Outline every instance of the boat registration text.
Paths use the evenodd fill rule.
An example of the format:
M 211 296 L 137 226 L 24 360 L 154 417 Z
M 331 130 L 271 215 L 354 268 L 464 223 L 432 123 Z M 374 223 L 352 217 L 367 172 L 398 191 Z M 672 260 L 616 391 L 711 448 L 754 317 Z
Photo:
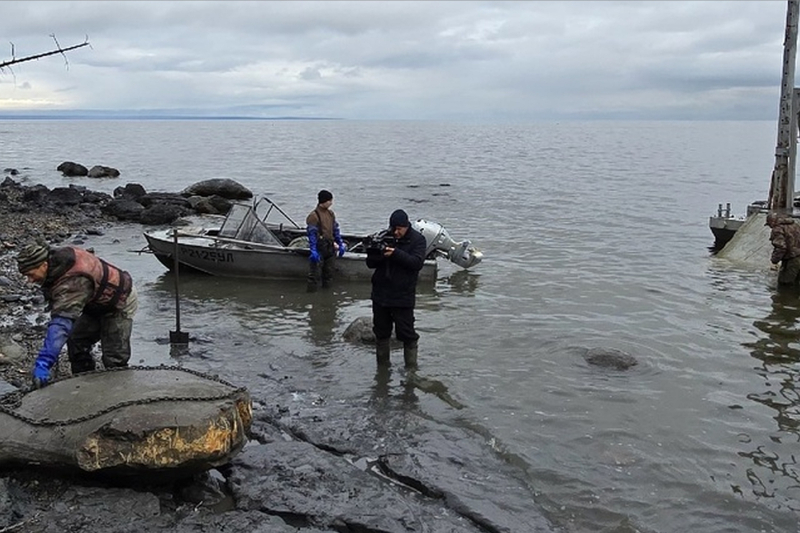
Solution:
M 233 253 L 229 251 L 207 250 L 200 250 L 193 248 L 183 248 L 182 251 L 184 255 L 195 259 L 206 261 L 234 263 Z

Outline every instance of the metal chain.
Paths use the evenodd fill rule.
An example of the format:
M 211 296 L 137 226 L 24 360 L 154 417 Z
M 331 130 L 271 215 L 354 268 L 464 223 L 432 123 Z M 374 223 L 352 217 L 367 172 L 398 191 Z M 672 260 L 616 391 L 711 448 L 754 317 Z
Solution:
M 30 425 L 42 427 L 65 426 L 85 422 L 99 417 L 121 408 L 136 405 L 145 405 L 158 402 L 213 401 L 231 399 L 245 391 L 246 387 L 237 387 L 223 380 L 217 376 L 205 374 L 198 371 L 173 365 L 169 366 L 164 365 L 152 367 L 136 366 L 120 367 L 103 370 L 98 370 L 82 373 L 77 376 L 70 376 L 56 380 L 52 383 L 73 379 L 76 377 L 100 373 L 129 370 L 151 371 L 156 370 L 174 370 L 188 373 L 230 387 L 231 391 L 209 396 L 172 396 L 168 395 L 123 401 L 92 413 L 78 417 L 59 420 L 52 420 L 48 418 L 37 419 L 18 413 L 15 409 L 20 406 L 22 399 L 27 392 L 16 391 L 0 396 L 0 412 Z

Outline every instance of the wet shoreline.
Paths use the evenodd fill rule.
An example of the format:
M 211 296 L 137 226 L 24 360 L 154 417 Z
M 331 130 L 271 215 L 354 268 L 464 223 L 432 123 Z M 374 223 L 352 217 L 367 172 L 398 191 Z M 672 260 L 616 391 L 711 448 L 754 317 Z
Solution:
M 187 479 L 160 485 L 39 470 L 31 467 L 9 469 L 0 475 L 0 519 L 0 531 L 34 532 L 55 531 L 137 531 L 214 532 L 224 530 L 278 532 L 520 532 L 554 531 L 535 499 L 534 491 L 521 480 L 517 469 L 485 443 L 485 437 L 465 429 L 443 425 L 408 410 L 383 410 L 310 397 L 297 399 L 302 383 L 284 370 L 304 365 L 289 354 L 281 354 L 248 385 L 255 405 L 251 440 L 228 466 Z M 5 318 L 0 328 L 0 338 L 21 348 L 22 354 L 0 366 L 0 377 L 15 386 L 25 386 L 48 319 L 40 293 L 17 273 L 14 252 L 31 237 L 45 238 L 51 245 L 83 244 L 89 234 L 113 235 L 116 221 L 95 208 L 66 210 L 33 208 L 22 201 L 28 188 L 6 182 L 0 189 L 0 237 L 4 247 L 0 257 L 0 304 Z M 407 394 L 413 397 L 415 382 L 406 375 Z M 386 399 L 364 399 L 364 405 Z M 381 375 L 376 375 L 376 387 L 380 386 Z

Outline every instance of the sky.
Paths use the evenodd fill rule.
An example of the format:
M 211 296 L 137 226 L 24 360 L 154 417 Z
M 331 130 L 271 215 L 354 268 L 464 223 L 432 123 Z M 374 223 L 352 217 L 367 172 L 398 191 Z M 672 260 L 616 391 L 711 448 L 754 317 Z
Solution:
M 417 1 L 151 1 L 22 1 L 0 3 L 0 63 L 25 57 L 89 41 L 89 45 L 66 53 L 8 66 L 0 70 L 0 115 L 40 113 L 87 113 L 105 115 L 289 117 L 361 120 L 468 120 L 473 121 L 626 119 L 645 120 L 774 120 L 778 115 L 788 1 Z

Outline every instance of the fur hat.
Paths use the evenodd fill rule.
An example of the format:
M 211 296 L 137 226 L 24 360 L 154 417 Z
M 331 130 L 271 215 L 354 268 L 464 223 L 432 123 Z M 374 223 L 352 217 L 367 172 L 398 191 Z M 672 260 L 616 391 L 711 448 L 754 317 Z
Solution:
M 390 217 L 389 221 L 389 225 L 391 228 L 398 227 L 407 227 L 410 225 L 408 216 L 406 212 L 401 209 L 398 209 L 393 212 Z
M 36 268 L 46 261 L 48 260 L 49 250 L 47 246 L 38 242 L 34 242 L 28 244 L 21 249 L 17 256 L 18 268 L 21 273 L 25 273 Z
M 319 191 L 318 196 L 318 203 L 321 204 L 333 199 L 333 197 L 332 193 L 324 189 Z

